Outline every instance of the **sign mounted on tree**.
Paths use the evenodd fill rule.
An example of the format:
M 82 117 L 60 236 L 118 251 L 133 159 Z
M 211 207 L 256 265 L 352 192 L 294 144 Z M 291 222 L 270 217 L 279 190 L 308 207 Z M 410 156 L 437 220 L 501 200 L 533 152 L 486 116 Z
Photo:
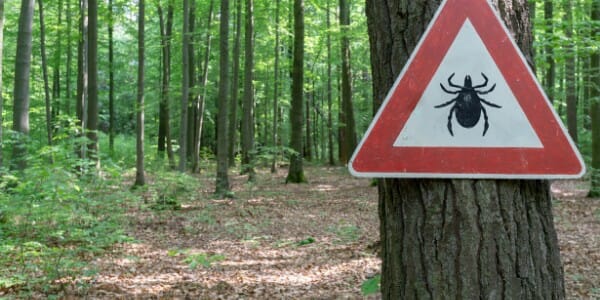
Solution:
M 490 3 L 485 0 L 444 0 L 422 38 L 388 94 L 349 163 L 349 169 L 353 175 L 363 177 L 468 178 L 579 178 L 585 173 L 585 166 L 579 153 L 508 31 Z

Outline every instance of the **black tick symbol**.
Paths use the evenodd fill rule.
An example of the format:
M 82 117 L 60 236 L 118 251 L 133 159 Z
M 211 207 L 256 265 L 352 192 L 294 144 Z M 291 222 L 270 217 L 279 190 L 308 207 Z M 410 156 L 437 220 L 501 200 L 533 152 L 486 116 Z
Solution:
M 500 106 L 480 98 L 479 95 L 484 95 L 493 91 L 497 84 L 494 84 L 488 91 L 482 91 L 476 90 L 487 86 L 488 80 L 485 74 L 481 73 L 481 74 L 485 80 L 484 83 L 476 86 L 472 86 L 471 76 L 467 75 L 464 80 L 464 86 L 460 86 L 453 83 L 452 79 L 455 74 L 453 72 L 448 79 L 448 85 L 461 90 L 453 91 L 447 90 L 441 82 L 440 85 L 443 91 L 449 94 L 459 94 L 456 98 L 442 104 L 435 106 L 435 108 L 441 108 L 454 103 L 449 113 L 447 127 L 449 132 L 453 137 L 452 122 L 452 116 L 454 112 L 458 123 L 465 128 L 473 128 L 479 121 L 481 116 L 481 112 L 483 112 L 484 120 L 485 124 L 482 137 L 483 135 L 484 137 L 489 127 L 487 111 L 486 110 L 482 103 L 495 108 L 502 108 Z

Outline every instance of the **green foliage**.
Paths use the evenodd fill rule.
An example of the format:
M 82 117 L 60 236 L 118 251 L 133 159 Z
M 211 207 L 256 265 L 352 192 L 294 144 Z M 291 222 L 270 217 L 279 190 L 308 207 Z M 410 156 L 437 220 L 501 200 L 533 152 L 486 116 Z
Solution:
M 190 269 L 194 270 L 199 266 L 206 268 L 210 268 L 213 263 L 219 262 L 225 260 L 225 256 L 221 254 L 212 254 L 212 255 L 205 253 L 189 253 L 189 250 L 181 250 L 173 249 L 168 251 L 167 255 L 170 257 L 175 257 L 183 255 L 186 257 L 182 261 L 188 265 Z
M 375 294 L 379 292 L 380 291 L 381 281 L 381 275 L 378 274 L 372 278 L 366 280 L 362 283 L 361 287 L 361 291 L 364 296 L 367 296 Z
M 303 246 L 311 244 L 315 242 L 315 239 L 313 237 L 309 237 L 307 238 L 302 240 L 297 243 L 298 246 Z
M 196 196 L 194 188 L 198 186 L 197 179 L 189 175 L 176 172 L 158 170 L 156 174 L 156 180 L 150 184 L 146 186 L 142 192 L 145 198 L 145 202 L 149 204 L 150 208 L 157 210 L 177 210 L 181 209 L 181 200 L 185 201 L 194 200 Z

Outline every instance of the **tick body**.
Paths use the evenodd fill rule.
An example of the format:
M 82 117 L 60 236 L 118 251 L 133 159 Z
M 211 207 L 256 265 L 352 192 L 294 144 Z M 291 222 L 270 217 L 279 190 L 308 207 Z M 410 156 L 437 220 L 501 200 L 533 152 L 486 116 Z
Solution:
M 463 87 L 455 84 L 451 81 L 455 74 L 453 72 L 448 79 L 448 85 L 459 90 L 453 91 L 449 90 L 440 82 L 440 86 L 445 93 L 457 95 L 455 98 L 442 104 L 435 106 L 435 108 L 441 108 L 453 104 L 449 112 L 447 126 L 449 133 L 454 136 L 452 125 L 452 118 L 454 114 L 457 121 L 463 128 L 471 128 L 478 124 L 483 113 L 484 121 L 484 128 L 482 136 L 484 136 L 489 128 L 489 124 L 487 112 L 484 105 L 496 108 L 501 108 L 501 107 L 478 96 L 487 94 L 495 90 L 496 84 L 494 84 L 487 90 L 478 90 L 487 86 L 488 82 L 487 76 L 483 73 L 481 73 L 485 81 L 479 85 L 473 86 L 470 75 L 465 76 Z

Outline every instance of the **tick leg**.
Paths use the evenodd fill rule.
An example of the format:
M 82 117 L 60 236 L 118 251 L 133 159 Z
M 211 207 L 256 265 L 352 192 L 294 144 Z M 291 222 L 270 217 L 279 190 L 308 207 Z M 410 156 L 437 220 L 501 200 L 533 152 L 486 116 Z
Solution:
M 458 94 L 462 91 L 458 90 L 460 91 L 450 91 L 444 87 L 442 83 L 440 83 L 440 85 L 444 92 L 448 93 L 449 94 Z
M 489 106 L 497 108 L 501 108 L 502 107 L 498 105 L 490 102 L 483 99 L 481 99 L 479 100 Z
M 473 89 L 482 88 L 480 87 L 485 87 L 487 85 L 488 81 L 488 80 L 487 76 L 483 73 L 480 74 L 483 76 L 484 80 L 485 80 L 483 84 L 479 85 L 473 87 Z
M 454 105 L 450 111 L 448 117 L 447 127 L 450 134 L 453 136 L 452 123 L 452 116 L 456 108 Z
M 489 90 L 485 91 L 477 91 L 477 94 L 482 95 L 483 95 L 487 94 L 491 92 L 495 89 L 496 85 L 495 83 Z
M 464 87 L 460 86 L 455 84 L 451 81 L 455 74 L 456 73 L 452 73 L 448 79 L 448 84 L 452 87 L 462 89 L 464 89 Z
M 488 116 L 486 110 L 482 105 L 481 108 L 483 113 L 484 119 L 484 130 L 482 136 L 486 136 L 485 135 L 489 127 Z
M 452 99 L 454 100 L 451 100 L 442 104 L 434 106 L 434 108 L 441 108 L 449 105 L 456 101 L 456 99 Z

